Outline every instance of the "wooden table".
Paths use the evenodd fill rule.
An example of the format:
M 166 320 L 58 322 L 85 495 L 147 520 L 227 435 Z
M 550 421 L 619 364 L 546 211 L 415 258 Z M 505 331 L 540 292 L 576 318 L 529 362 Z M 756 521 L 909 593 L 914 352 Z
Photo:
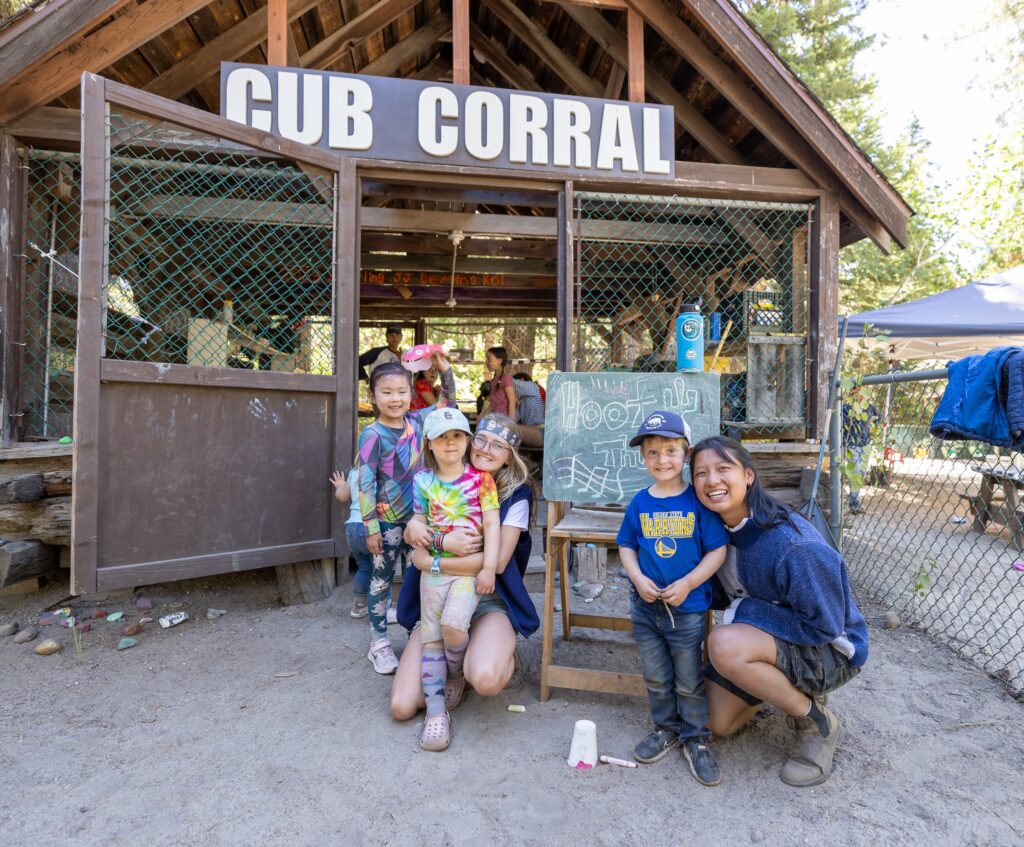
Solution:
M 553 622 L 555 599 L 554 577 L 556 568 L 560 572 L 563 640 L 571 640 L 573 626 L 630 632 L 632 628 L 629 617 L 571 613 L 570 608 L 569 573 L 569 552 L 572 543 L 589 543 L 614 546 L 623 515 L 623 511 L 600 508 L 573 508 L 566 510 L 566 503 L 548 503 L 548 519 L 543 624 L 543 640 L 540 701 L 547 701 L 552 687 L 643 696 L 647 694 L 642 675 L 579 668 L 552 664 Z
M 974 516 L 972 528 L 975 532 L 984 533 L 989 522 L 1009 528 L 1013 535 L 1014 543 L 1019 550 L 1024 550 L 1024 512 L 1020 511 L 1019 491 L 1024 489 L 1024 480 L 1015 469 L 996 466 L 972 466 L 972 469 L 980 474 L 982 479 L 978 495 L 969 499 L 971 510 Z M 993 504 L 993 498 L 997 488 L 1003 492 L 1004 500 L 1002 504 Z

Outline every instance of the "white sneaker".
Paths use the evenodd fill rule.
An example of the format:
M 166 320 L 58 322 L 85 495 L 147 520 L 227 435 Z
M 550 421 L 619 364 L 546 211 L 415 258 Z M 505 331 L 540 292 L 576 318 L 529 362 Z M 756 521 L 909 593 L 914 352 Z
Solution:
M 397 612 L 396 607 L 392 606 L 387 609 L 386 616 L 386 622 L 388 626 L 398 624 L 397 616 Z
M 395 655 L 393 649 L 389 640 L 384 637 L 373 642 L 367 656 L 373 665 L 373 669 L 378 673 L 384 675 L 393 674 L 398 667 L 399 661 Z

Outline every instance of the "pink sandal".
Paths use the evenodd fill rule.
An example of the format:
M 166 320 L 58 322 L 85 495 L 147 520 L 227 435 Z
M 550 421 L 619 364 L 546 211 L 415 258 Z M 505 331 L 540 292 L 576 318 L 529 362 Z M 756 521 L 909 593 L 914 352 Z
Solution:
M 451 738 L 451 722 L 450 715 L 446 710 L 444 714 L 426 718 L 421 735 L 421 746 L 424 750 L 437 752 L 445 750 L 449 746 Z

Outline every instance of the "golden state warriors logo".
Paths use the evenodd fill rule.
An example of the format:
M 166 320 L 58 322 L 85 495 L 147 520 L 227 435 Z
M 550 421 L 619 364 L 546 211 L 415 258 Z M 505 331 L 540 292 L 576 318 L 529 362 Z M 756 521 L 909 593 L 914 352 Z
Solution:
M 676 554 L 677 548 L 676 540 L 670 537 L 662 537 L 655 542 L 654 549 L 656 554 L 662 558 L 671 558 Z

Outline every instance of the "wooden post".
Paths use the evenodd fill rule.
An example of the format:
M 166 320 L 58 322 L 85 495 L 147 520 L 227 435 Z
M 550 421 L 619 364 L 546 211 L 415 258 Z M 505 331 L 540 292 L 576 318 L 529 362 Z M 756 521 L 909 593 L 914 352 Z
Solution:
M 267 61 L 270 66 L 288 66 L 288 17 L 287 0 L 268 0 L 267 9 Z
M 7 134 L 0 134 L 0 219 L 7 222 L 6 231 L 0 233 L 0 440 L 4 448 L 17 440 L 20 408 L 19 388 L 22 360 L 23 262 L 18 255 L 23 251 L 24 237 L 23 229 L 26 181 L 23 174 L 15 140 Z
M 808 385 L 809 389 L 810 435 L 817 438 L 824 437 L 825 433 L 819 431 L 826 417 L 830 371 L 833 366 L 838 342 L 838 265 L 839 243 L 839 197 L 836 191 L 824 191 L 814 206 L 811 239 L 809 293 L 810 319 L 808 353 L 811 358 Z
M 564 190 L 560 192 L 557 211 L 558 275 L 556 343 L 556 366 L 559 371 L 570 371 L 574 369 L 573 361 L 574 289 L 575 283 L 574 262 L 575 240 L 573 236 L 573 182 L 566 181 Z
M 628 97 L 631 102 L 645 102 L 645 83 L 644 74 L 645 70 L 644 49 L 644 26 L 643 19 L 639 13 L 631 8 L 627 10 L 628 71 Z
M 453 0 L 452 7 L 452 21 L 453 83 L 459 85 L 470 85 L 470 19 L 469 0 Z

